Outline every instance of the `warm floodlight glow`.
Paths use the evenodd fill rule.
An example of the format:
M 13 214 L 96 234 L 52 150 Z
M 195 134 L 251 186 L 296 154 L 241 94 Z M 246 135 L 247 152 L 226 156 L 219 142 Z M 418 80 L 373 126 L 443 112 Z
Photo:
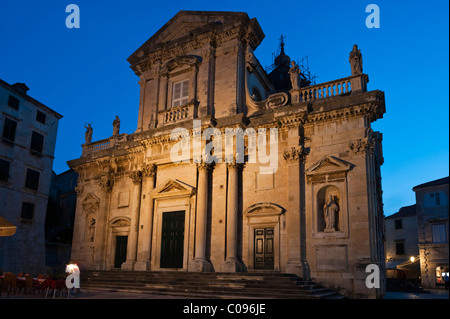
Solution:
M 414 262 L 415 261 L 415 257 L 411 256 L 410 259 L 411 262 Z

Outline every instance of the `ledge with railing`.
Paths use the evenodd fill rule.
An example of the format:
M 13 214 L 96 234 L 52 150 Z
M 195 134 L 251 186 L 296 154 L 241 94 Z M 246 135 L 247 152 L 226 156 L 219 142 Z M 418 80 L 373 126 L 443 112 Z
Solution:
M 367 74 L 360 74 L 347 77 L 302 88 L 296 89 L 290 91 L 292 103 L 296 103 L 312 101 L 319 100 L 332 97 L 340 96 L 344 96 L 352 93 L 361 92 L 367 92 L 367 86 L 368 78 Z
M 196 101 L 192 101 L 185 104 L 165 110 L 163 110 L 158 112 L 158 122 L 160 126 L 171 124 L 180 121 L 188 119 L 193 119 L 197 117 L 198 113 L 198 104 Z
M 114 147 L 116 145 L 121 142 L 126 141 L 127 139 L 128 134 L 124 133 L 119 135 L 110 137 L 105 139 L 86 144 L 86 143 L 82 145 L 82 156 L 84 156 L 94 152 L 96 152 Z

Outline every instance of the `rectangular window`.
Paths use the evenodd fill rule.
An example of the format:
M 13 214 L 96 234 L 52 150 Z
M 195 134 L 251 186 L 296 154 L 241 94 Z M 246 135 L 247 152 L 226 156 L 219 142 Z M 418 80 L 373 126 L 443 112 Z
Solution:
M 17 126 L 17 122 L 14 121 L 8 118 L 5 118 L 4 124 L 2 137 L 10 141 L 14 141 L 15 137 L 16 130 Z
M 37 112 L 36 117 L 36 121 L 41 122 L 39 123 L 45 124 L 46 120 L 46 114 L 42 112 L 38 111 Z
M 402 220 L 400 219 L 396 219 L 395 222 L 395 227 L 396 231 L 398 229 L 402 229 Z
M 174 107 L 185 104 L 188 102 L 189 98 L 189 82 L 190 81 L 187 80 L 179 82 L 173 84 L 173 90 L 172 107 Z
M 9 106 L 17 110 L 19 107 L 19 102 L 21 101 L 15 97 L 11 95 L 10 94 L 8 101 L 8 106 Z
M 39 153 L 43 153 L 42 152 L 44 141 L 44 136 L 34 131 L 32 133 L 31 145 L 30 146 L 31 150 Z
M 444 243 L 447 241 L 446 236 L 446 231 L 445 224 L 433 224 L 432 227 L 432 231 L 433 243 Z
M 405 254 L 404 243 L 405 242 L 396 242 L 396 255 L 403 255 Z
M 435 194 L 435 198 L 436 206 L 440 206 L 440 193 L 438 192 L 436 193 Z
M 7 182 L 9 177 L 9 172 L 10 162 L 6 161 L 7 160 L 0 159 L 0 181 L 4 181 Z
M 22 208 L 21 217 L 23 220 L 31 221 L 33 219 L 34 213 L 34 205 L 33 203 L 23 202 Z
M 31 169 L 27 169 L 26 181 L 25 182 L 25 187 L 33 190 L 37 190 L 39 185 L 39 182 L 40 172 Z

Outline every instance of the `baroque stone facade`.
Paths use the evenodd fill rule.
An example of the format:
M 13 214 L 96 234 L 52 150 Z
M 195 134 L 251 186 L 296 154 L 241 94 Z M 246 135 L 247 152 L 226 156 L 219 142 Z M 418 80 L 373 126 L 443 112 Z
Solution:
M 304 86 L 302 80 L 288 87 L 275 89 L 271 81 L 277 74 L 266 74 L 253 52 L 265 36 L 257 20 L 236 12 L 197 12 L 181 11 L 129 57 L 132 70 L 139 76 L 140 96 L 137 130 L 132 134 L 118 133 L 107 139 L 83 144 L 82 156 L 67 163 L 79 173 L 77 206 L 72 257 L 88 269 L 158 270 L 234 272 L 268 270 L 297 274 L 335 288 L 353 297 L 374 297 L 383 293 L 383 289 L 370 289 L 365 285 L 367 264 L 376 264 L 384 270 L 383 229 L 380 166 L 383 160 L 381 150 L 382 134 L 371 130 L 371 122 L 381 118 L 385 112 L 384 93 L 378 90 L 367 92 L 368 76 L 349 67 L 350 76 L 321 84 Z M 283 52 L 277 63 L 287 63 L 286 76 L 288 80 L 290 60 Z M 204 150 L 200 157 L 195 148 L 206 149 L 215 160 L 209 164 Z M 243 146 L 238 148 L 238 135 L 229 132 L 242 132 Z M 230 142 L 232 151 L 220 157 Z

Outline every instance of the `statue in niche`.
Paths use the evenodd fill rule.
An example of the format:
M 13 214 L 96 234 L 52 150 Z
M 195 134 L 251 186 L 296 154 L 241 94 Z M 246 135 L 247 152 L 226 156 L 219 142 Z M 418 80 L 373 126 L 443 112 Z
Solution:
M 85 137 L 85 142 L 86 144 L 90 144 L 92 140 L 93 129 L 89 123 L 85 123 L 84 126 L 86 128 Z
M 292 88 L 293 89 L 298 89 L 299 87 L 299 77 L 301 72 L 299 68 L 295 63 L 295 61 L 291 61 L 291 67 L 289 70 L 290 77 Z
M 328 204 L 326 201 L 323 208 L 324 212 L 325 227 L 324 231 L 327 232 L 332 232 L 336 231 L 335 222 L 337 214 L 339 210 L 339 206 L 337 204 L 333 199 L 333 198 L 332 194 L 331 196 L 330 194 Z
M 113 136 L 115 136 L 119 135 L 120 125 L 120 120 L 118 116 L 116 114 L 116 117 L 113 122 L 112 124 L 113 126 Z
M 357 75 L 362 74 L 362 55 L 356 44 L 353 46 L 353 50 L 350 52 L 349 59 L 349 63 L 350 61 L 352 75 Z
M 90 242 L 94 242 L 95 230 L 95 225 L 96 221 L 95 218 L 91 218 L 89 221 L 89 238 Z

